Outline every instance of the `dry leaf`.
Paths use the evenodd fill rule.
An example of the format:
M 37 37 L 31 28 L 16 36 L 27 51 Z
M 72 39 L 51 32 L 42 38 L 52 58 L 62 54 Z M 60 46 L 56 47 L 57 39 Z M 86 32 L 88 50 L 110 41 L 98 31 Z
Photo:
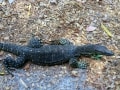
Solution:
M 106 26 L 104 26 L 101 22 L 101 27 L 110 37 L 114 37 L 113 36 Z
M 93 26 L 89 26 L 89 28 L 88 26 L 86 30 L 89 31 L 93 31 L 97 28 Z

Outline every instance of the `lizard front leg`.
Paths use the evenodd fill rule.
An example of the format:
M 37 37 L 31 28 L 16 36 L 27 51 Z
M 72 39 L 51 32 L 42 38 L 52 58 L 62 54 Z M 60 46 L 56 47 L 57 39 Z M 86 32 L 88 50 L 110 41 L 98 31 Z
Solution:
M 29 41 L 27 46 L 33 48 L 39 48 L 43 46 L 44 45 L 41 39 L 38 38 L 34 36 L 32 36 L 32 37 Z
M 59 38 L 61 39 L 55 40 L 50 41 L 50 45 L 72 45 L 74 44 L 67 39 Z
M 78 58 L 74 57 L 76 58 L 71 58 L 69 61 L 69 65 L 73 68 L 75 68 L 86 69 L 88 65 L 85 61 L 78 61 Z

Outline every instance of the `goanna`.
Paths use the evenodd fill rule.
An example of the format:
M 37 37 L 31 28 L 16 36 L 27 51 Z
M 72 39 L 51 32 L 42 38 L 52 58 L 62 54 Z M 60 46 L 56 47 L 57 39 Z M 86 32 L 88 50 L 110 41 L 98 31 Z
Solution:
M 60 44 L 56 44 L 54 40 L 53 42 L 54 42 L 53 44 L 49 44 L 45 45 L 40 42 L 37 38 L 32 38 L 27 46 L 23 46 L 9 43 L 0 43 L 0 50 L 11 53 L 17 56 L 16 60 L 15 60 L 11 57 L 6 57 L 3 62 L 4 65 L 7 69 L 12 67 L 15 68 L 19 68 L 23 66 L 27 61 L 30 61 L 35 64 L 44 66 L 45 65 L 51 66 L 52 65 L 62 64 L 68 62 L 69 60 L 69 64 L 73 67 L 78 68 L 86 68 L 87 64 L 85 63 L 83 64 L 78 62 L 77 60 L 78 60 L 80 56 L 84 56 L 101 55 L 110 56 L 114 55 L 114 53 L 106 48 L 107 47 L 97 44 L 89 44 L 81 46 L 77 46 L 72 44 L 72 43 L 65 39 L 61 40 L 57 40 L 61 43 Z M 65 41 L 65 43 L 63 42 L 61 41 Z M 61 44 L 62 43 L 64 44 Z

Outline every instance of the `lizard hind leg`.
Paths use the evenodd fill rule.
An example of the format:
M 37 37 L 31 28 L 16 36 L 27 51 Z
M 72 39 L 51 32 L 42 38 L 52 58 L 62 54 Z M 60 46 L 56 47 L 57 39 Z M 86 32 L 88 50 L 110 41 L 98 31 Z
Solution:
M 69 65 L 73 68 L 75 68 L 86 69 L 88 65 L 85 61 L 81 61 L 79 62 L 78 63 L 77 58 L 71 58 L 69 61 Z
M 3 62 L 3 64 L 6 68 L 7 67 L 20 68 L 21 67 L 25 64 L 26 60 L 25 60 L 24 56 L 20 56 L 16 58 L 18 59 L 14 60 L 12 57 L 8 56 L 10 57 L 5 58 Z
M 54 45 L 73 45 L 73 43 L 67 39 L 59 38 L 61 39 L 49 41 L 52 42 L 49 44 Z
M 14 60 L 12 57 L 8 56 L 10 57 L 5 58 L 3 62 L 3 64 L 8 73 L 11 74 L 9 70 L 12 68 L 18 68 L 22 67 L 25 63 L 26 61 L 24 57 L 25 56 L 20 56 L 16 58 L 18 59 Z

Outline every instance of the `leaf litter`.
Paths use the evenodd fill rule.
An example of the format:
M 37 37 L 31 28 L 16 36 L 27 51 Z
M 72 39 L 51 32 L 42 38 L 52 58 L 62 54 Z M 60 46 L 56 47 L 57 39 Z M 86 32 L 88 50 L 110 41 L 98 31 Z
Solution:
M 119 23 L 120 21 L 119 17 L 120 17 L 119 11 L 120 7 L 120 2 L 112 0 L 87 0 L 89 1 L 83 0 L 60 0 L 56 3 L 56 2 L 58 0 L 52 0 L 56 5 L 52 4 L 47 0 L 27 0 L 29 1 L 23 0 L 11 0 L 10 4 L 4 1 L 5 2 L 0 3 L 0 40 L 3 42 L 9 42 L 16 43 L 21 45 L 25 45 L 31 36 L 31 34 L 35 34 L 36 36 L 41 38 L 45 41 L 62 38 L 66 38 L 73 42 L 74 44 L 79 45 L 83 45 L 89 43 L 100 43 L 107 46 L 107 47 L 115 52 L 115 56 L 111 57 L 105 57 L 101 60 L 95 60 L 87 58 L 84 58 L 90 65 L 87 70 L 71 69 L 68 64 L 62 65 L 58 65 L 50 67 L 45 66 L 45 67 L 35 65 L 31 64 L 29 70 L 25 71 L 22 69 L 18 69 L 14 71 L 15 77 L 12 77 L 8 75 L 0 76 L 1 81 L 0 82 L 0 90 L 7 88 L 14 90 L 20 89 L 20 82 L 22 85 L 24 90 L 29 87 L 32 88 L 29 90 L 47 90 L 48 88 L 52 90 L 61 89 L 67 89 L 72 90 L 76 89 L 87 90 L 109 90 L 107 89 L 114 90 L 119 90 L 120 81 L 119 58 L 115 58 L 120 56 L 120 49 L 119 45 L 120 43 L 117 37 L 119 37 L 120 33 L 120 27 Z M 0 58 L 7 54 L 2 52 L 1 53 Z M 113 61 L 116 60 L 117 66 L 114 66 Z M 108 34 L 110 37 L 114 35 L 115 36 L 109 39 Z M 94 25 L 91 26 L 91 22 L 94 22 Z M 101 23 L 105 25 L 101 26 Z M 88 26 L 88 30 L 86 30 L 87 28 Z M 29 75 L 26 74 L 29 73 Z M 81 77 L 84 76 L 84 78 Z

